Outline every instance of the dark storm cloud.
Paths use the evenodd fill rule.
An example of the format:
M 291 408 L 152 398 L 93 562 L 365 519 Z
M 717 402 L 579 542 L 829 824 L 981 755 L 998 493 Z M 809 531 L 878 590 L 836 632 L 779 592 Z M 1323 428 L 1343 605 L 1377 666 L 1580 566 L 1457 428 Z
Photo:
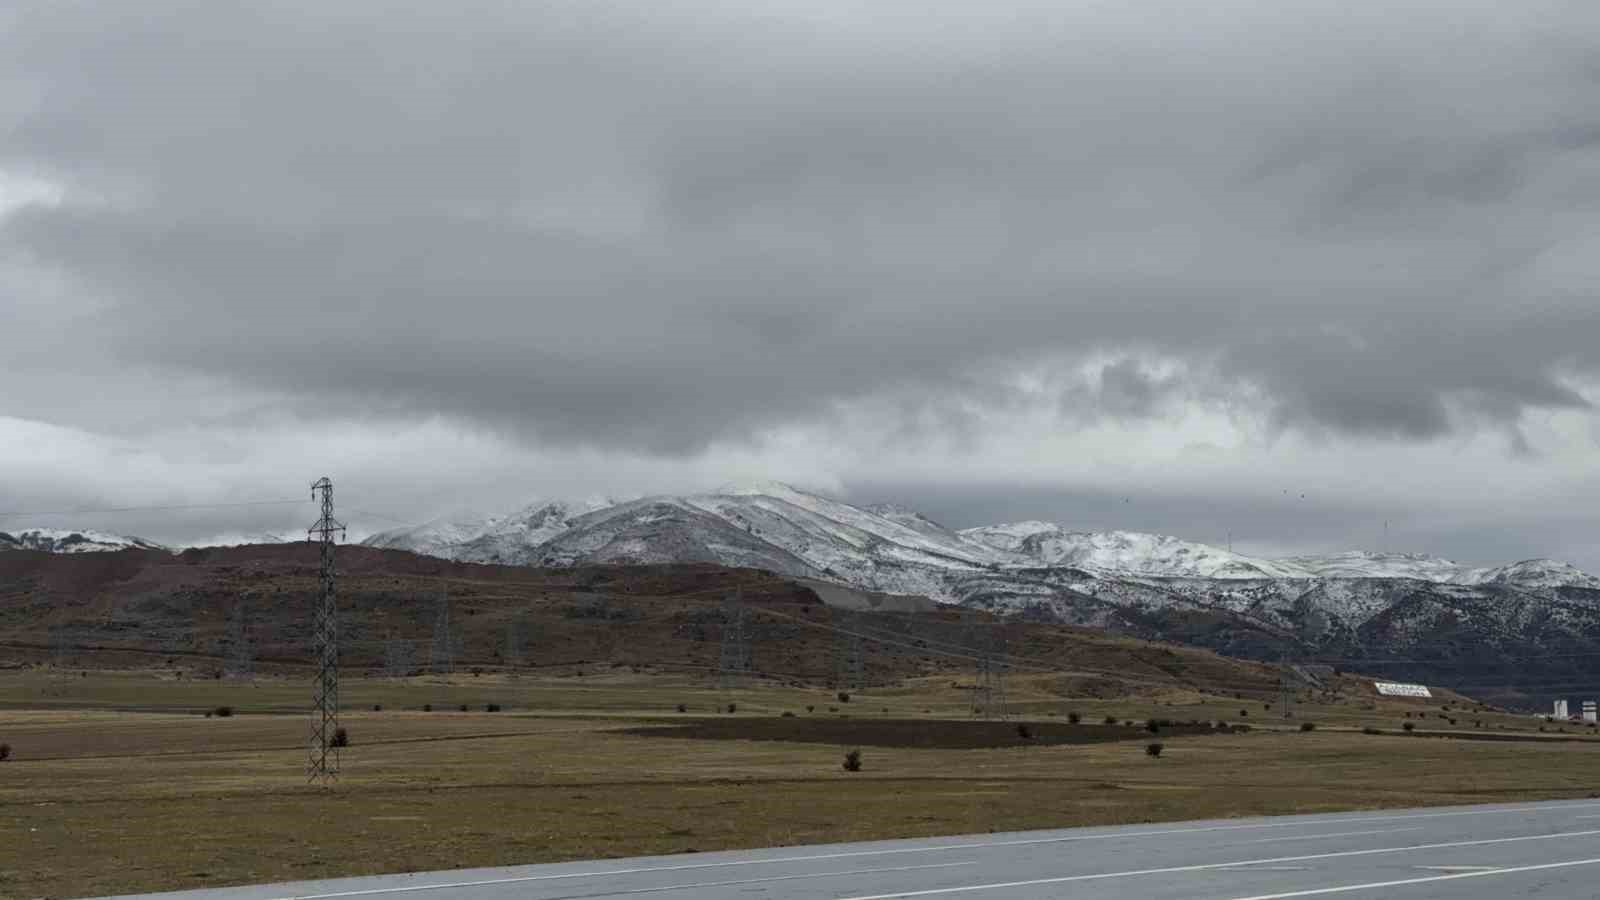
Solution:
M 1106 353 L 1179 364 L 1194 391 L 1247 398 L 1279 426 L 1418 441 L 1481 425 L 1513 433 L 1526 411 L 1586 404 L 1564 379 L 1600 369 L 1600 303 L 1592 302 L 1600 111 L 1593 103 L 1600 18 L 1584 3 L 1422 4 L 1281 3 L 1038 5 L 980 13 L 975 4 L 726 8 L 719 4 L 475 3 L 417 10 L 373 3 L 47 3 L 26 4 L 0 26 L 0 169 L 62 185 L 66 198 L 0 219 L 3 259 L 63 277 L 94 302 L 56 363 L 65 369 L 135 366 L 210 376 L 287 398 L 301 415 L 448 414 L 543 440 L 679 454 L 768 427 L 823 418 L 840 402 L 890 395 L 906 410 L 950 397 L 1004 404 L 997 369 Z M 1099 373 L 1097 415 L 1153 416 L 1180 386 L 1129 360 Z

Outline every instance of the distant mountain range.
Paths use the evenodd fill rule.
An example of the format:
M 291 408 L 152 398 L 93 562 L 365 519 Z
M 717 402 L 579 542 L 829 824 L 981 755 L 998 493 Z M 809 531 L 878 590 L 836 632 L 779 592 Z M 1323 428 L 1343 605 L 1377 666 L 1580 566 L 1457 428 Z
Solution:
M 634 500 L 540 501 L 508 516 L 465 514 L 375 534 L 363 543 L 463 561 L 505 564 L 556 565 L 701 561 L 761 568 L 886 592 L 924 595 L 947 603 L 970 600 L 970 582 L 977 577 L 992 585 L 996 574 L 1033 586 L 1042 576 L 1038 570 L 1071 570 L 1097 578 L 1205 579 L 1228 582 L 1260 580 L 1401 579 L 1467 586 L 1499 584 L 1535 589 L 1569 586 L 1600 589 L 1600 580 L 1567 564 L 1541 559 L 1479 569 L 1428 555 L 1355 552 L 1274 559 L 1257 558 L 1169 536 L 1123 531 L 1073 531 L 1056 524 L 1034 521 L 952 530 L 912 510 L 893 505 L 857 507 L 777 482 L 696 495 L 648 497 Z
M 129 549 L 166 550 L 164 546 L 138 538 L 85 530 L 40 529 L 36 528 L 11 532 L 0 531 L 0 552 L 11 550 L 29 550 L 56 553 L 108 552 Z
M 943 602 L 1211 647 L 1237 656 L 1335 659 L 1402 678 L 1476 687 L 1473 682 L 1514 685 L 1534 694 L 1591 684 L 1600 692 L 1600 657 L 1591 650 L 1600 635 L 1600 580 L 1565 563 L 1539 558 L 1496 567 L 1473 567 L 1425 555 L 1357 551 L 1266 560 L 1169 536 L 1121 531 L 1080 531 L 1036 521 L 953 530 L 903 506 L 859 507 L 776 483 L 686 496 L 660 496 L 624 501 L 538 502 L 510 516 L 457 516 L 372 536 L 365 543 L 471 562 L 559 566 L 593 563 L 707 562 L 752 567 L 887 593 L 921 595 Z
M 1082 531 L 1035 521 L 953 530 L 910 509 L 893 505 L 855 506 L 776 482 L 694 495 L 533 503 L 511 515 L 463 514 L 373 535 L 363 543 L 465 562 L 542 566 L 700 562 L 751 568 L 885 593 L 923 596 L 941 602 L 1206 646 L 1239 656 L 1332 659 L 1392 675 L 1470 688 L 1474 680 L 1519 685 L 1535 693 L 1560 685 L 1600 687 L 1600 580 L 1565 563 L 1539 558 L 1496 567 L 1473 567 L 1426 555 L 1361 552 L 1265 559 L 1168 536 L 1124 531 Z M 0 536 L 0 545 L 66 552 L 152 544 L 98 533 L 32 531 Z

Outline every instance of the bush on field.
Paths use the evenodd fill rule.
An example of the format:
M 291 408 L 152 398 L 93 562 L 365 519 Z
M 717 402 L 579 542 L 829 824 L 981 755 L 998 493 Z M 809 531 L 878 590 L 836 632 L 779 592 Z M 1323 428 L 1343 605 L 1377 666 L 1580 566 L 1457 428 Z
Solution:
M 837 693 L 837 698 L 840 703 L 846 703 L 850 702 L 850 693 L 843 691 Z
M 843 764 L 844 771 L 852 772 L 856 772 L 860 771 L 862 765 L 861 758 L 861 754 L 859 750 L 852 750 L 846 753 Z
M 1070 724 L 1079 724 L 1081 720 L 1080 714 L 1076 712 L 1068 712 L 1067 719 Z
M 0 761 L 4 761 L 8 760 L 11 754 L 11 746 L 7 743 L 0 743 Z
M 1363 727 L 1363 733 L 1369 735 L 1381 735 L 1382 731 L 1376 727 L 1370 726 Z
M 727 712 L 730 714 L 736 713 L 737 709 L 737 703 L 729 703 L 727 707 Z
M 678 713 L 687 713 L 687 705 L 682 703 L 678 703 L 676 708 Z
M 1164 749 L 1164 745 L 1159 742 L 1153 742 L 1146 745 L 1145 752 L 1148 756 L 1155 757 L 1159 757 Z
M 329 747 L 346 747 L 350 746 L 349 736 L 347 729 L 343 727 L 338 727 L 329 742 Z
M 1019 739 L 1026 740 L 1033 740 L 1033 734 L 1030 727 L 1027 723 L 1018 723 L 1016 728 Z
M 1402 728 L 1408 733 L 1413 732 L 1415 728 L 1415 723 L 1407 721 L 1402 724 Z
M 1316 723 L 1312 722 L 1302 722 L 1299 730 L 1302 732 L 1310 732 L 1316 730 Z
M 501 711 L 501 705 L 497 703 L 488 703 L 485 707 L 486 712 L 497 712 Z
M 1104 717 L 1103 724 L 1110 725 L 1114 725 L 1118 724 L 1118 719 L 1114 716 L 1109 715 Z
M 431 703 L 423 705 L 423 711 L 428 712 L 433 711 L 433 707 Z
M 216 707 L 212 712 L 216 717 L 230 717 L 233 715 L 234 711 L 233 707 L 225 705 Z

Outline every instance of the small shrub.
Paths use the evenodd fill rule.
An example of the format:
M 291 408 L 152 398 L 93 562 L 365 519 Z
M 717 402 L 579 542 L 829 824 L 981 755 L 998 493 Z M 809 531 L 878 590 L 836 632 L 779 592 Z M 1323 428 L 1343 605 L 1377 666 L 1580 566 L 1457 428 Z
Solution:
M 781 715 L 781 717 L 786 718 L 792 718 L 796 715 L 791 711 L 785 710 Z
M 687 705 L 682 703 L 678 703 L 676 708 L 677 712 L 682 713 L 687 713 Z
M 1241 708 L 1239 711 L 1240 718 L 1247 718 L 1249 714 L 1248 709 Z
M 1030 727 L 1027 723 L 1018 723 L 1016 729 L 1019 738 L 1023 740 L 1028 741 L 1033 739 L 1033 734 Z
M 329 743 L 329 747 L 348 747 L 350 743 L 347 729 L 343 727 L 337 727 Z
M 1226 733 L 1229 729 L 1229 724 L 1224 720 L 1218 720 L 1215 724 L 1215 729 Z
M 1159 757 L 1164 749 L 1164 745 L 1159 742 L 1153 742 L 1146 745 L 1145 752 L 1148 756 L 1155 757 Z
M 1076 712 L 1068 712 L 1067 719 L 1070 724 L 1079 724 L 1081 720 L 1080 714 Z
M 1413 732 L 1415 729 L 1415 723 L 1407 721 L 1402 724 L 1402 728 L 1409 733 Z
M 1145 729 L 1152 734 L 1160 732 L 1160 723 L 1155 719 L 1149 719 L 1145 725 Z
M 11 754 L 11 746 L 7 743 L 0 743 L 0 761 L 5 761 L 9 759 Z
M 1454 718 L 1449 718 L 1448 723 L 1453 726 L 1457 724 L 1457 720 Z
M 1382 731 L 1376 727 L 1370 726 L 1363 727 L 1363 733 L 1367 735 L 1381 735 Z
M 233 715 L 234 711 L 233 707 L 225 705 L 216 707 L 213 711 L 216 716 L 221 717 L 230 717 Z
M 1109 715 L 1104 717 L 1103 724 L 1108 725 L 1114 725 L 1118 724 L 1118 719 L 1114 716 Z
M 1316 730 L 1316 723 L 1312 722 L 1301 722 L 1299 730 L 1302 732 L 1310 732 Z
M 469 711 L 469 705 L 465 703 L 461 703 L 459 706 L 459 711 L 464 712 Z
M 837 698 L 840 703 L 846 703 L 850 702 L 850 694 L 844 690 L 837 693 Z
M 488 703 L 485 707 L 485 712 L 497 712 L 501 711 L 501 705 L 497 703 Z
M 382 712 L 383 708 L 382 704 L 373 704 L 373 712 Z
M 737 709 L 737 703 L 729 703 L 727 707 L 727 712 L 730 714 L 736 713 Z
M 856 772 L 860 771 L 862 765 L 861 758 L 861 754 L 859 750 L 852 750 L 846 753 L 843 764 L 844 770 L 850 772 Z
M 433 707 L 431 703 L 423 705 L 423 711 L 428 712 L 433 711 Z
M 815 709 L 815 705 L 807 705 L 805 710 L 809 713 L 813 713 Z
M 830 706 L 827 708 L 829 713 L 835 713 L 839 712 L 839 708 L 835 706 Z

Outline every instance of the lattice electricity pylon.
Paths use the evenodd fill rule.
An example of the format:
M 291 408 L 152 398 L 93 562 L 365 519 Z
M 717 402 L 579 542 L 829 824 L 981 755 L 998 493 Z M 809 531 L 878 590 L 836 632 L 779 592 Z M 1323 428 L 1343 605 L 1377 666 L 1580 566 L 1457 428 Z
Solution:
M 248 614 L 247 599 L 240 597 L 235 600 L 230 608 L 226 625 L 227 652 L 224 672 L 225 678 L 245 680 L 253 679 L 254 671 L 254 649 L 248 627 Z
M 746 612 L 737 595 L 725 599 L 723 606 L 723 621 L 719 662 L 719 683 L 723 689 L 729 688 L 735 679 L 751 670 L 752 659 Z
M 975 684 L 973 692 L 973 715 L 984 719 L 1007 718 L 1006 675 L 1008 669 L 1007 652 L 1002 624 L 996 623 L 985 623 L 968 618 L 966 644 L 971 649 L 975 664 Z
M 526 661 L 529 626 L 526 618 L 519 618 L 509 622 L 505 629 L 504 644 L 502 655 L 503 663 L 509 667 L 523 665 Z
M 339 699 L 337 611 L 335 589 L 334 544 L 337 537 L 345 534 L 345 526 L 334 519 L 333 488 L 330 478 L 323 477 L 311 486 L 313 500 L 321 492 L 321 517 L 308 531 L 308 540 L 314 538 L 319 541 L 321 550 L 320 589 L 314 612 L 313 643 L 317 672 L 314 690 L 308 768 L 308 779 L 313 783 L 330 784 L 337 778 L 339 767 L 338 744 L 334 741 L 338 730 Z
M 450 621 L 448 590 L 441 594 L 437 607 L 433 633 L 430 648 L 430 671 L 434 674 L 442 674 L 447 675 L 453 672 L 453 666 L 455 655 L 455 641 Z
M 415 666 L 414 651 L 412 644 L 409 640 L 394 637 L 391 632 L 385 639 L 385 674 L 391 678 L 403 678 L 409 676 Z

